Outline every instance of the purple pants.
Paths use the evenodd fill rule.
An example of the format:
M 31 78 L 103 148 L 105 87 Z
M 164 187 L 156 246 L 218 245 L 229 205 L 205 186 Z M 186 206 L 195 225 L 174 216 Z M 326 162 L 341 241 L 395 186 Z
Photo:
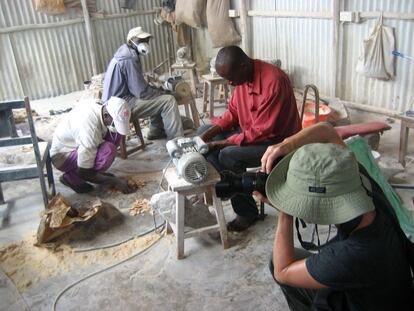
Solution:
M 94 165 L 93 169 L 96 171 L 106 171 L 110 167 L 114 160 L 116 155 L 117 149 L 120 143 L 122 135 L 116 133 L 112 133 L 112 137 L 109 130 L 104 139 L 105 141 L 98 147 Z M 77 155 L 77 149 L 74 149 L 69 155 L 62 166 L 58 168 L 60 171 L 64 172 L 64 179 L 72 185 L 77 186 L 82 184 L 86 182 L 77 174 L 78 165 L 77 164 L 78 153 Z

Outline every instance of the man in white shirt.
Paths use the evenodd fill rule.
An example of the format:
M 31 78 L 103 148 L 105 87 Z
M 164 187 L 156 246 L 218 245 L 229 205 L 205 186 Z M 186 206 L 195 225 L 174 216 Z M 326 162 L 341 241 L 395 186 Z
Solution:
M 55 167 L 64 173 L 60 178 L 61 182 L 78 193 L 84 193 L 93 190 L 93 186 L 87 182 L 99 184 L 107 184 L 115 187 L 125 193 L 130 193 L 135 190 L 129 187 L 127 181 L 116 177 L 112 174 L 104 172 L 111 166 L 115 158 L 117 148 L 123 135 L 127 135 L 129 132 L 130 110 L 125 100 L 115 97 L 111 97 L 104 105 L 100 105 L 94 101 L 86 103 L 75 108 L 60 122 L 54 134 L 50 153 L 52 161 Z

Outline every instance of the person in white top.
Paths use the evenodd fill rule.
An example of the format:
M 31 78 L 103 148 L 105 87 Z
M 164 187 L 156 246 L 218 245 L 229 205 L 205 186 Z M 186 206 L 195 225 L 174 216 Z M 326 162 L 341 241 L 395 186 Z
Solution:
M 104 172 L 110 167 L 114 160 L 116 155 L 116 151 L 123 135 L 129 134 L 129 124 L 131 112 L 129 107 L 125 100 L 117 97 L 111 97 L 104 105 L 100 105 L 94 101 L 79 106 L 72 110 L 57 127 L 53 137 L 50 153 L 53 165 L 58 169 L 64 173 L 60 178 L 61 182 L 78 193 L 84 193 L 93 190 L 93 186 L 89 182 L 97 184 L 107 184 L 115 187 L 125 193 L 130 193 L 135 190 L 129 187 L 127 181 L 116 177 L 112 174 Z

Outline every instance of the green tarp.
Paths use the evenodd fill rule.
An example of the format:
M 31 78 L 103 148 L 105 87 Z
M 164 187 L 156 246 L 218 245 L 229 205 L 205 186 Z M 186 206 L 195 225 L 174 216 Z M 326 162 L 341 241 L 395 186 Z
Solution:
M 345 141 L 349 149 L 353 151 L 359 163 L 365 168 L 372 178 L 376 181 L 383 191 L 386 197 L 394 209 L 402 229 L 412 242 L 414 242 L 414 212 L 406 208 L 400 198 L 382 173 L 372 155 L 370 146 L 368 144 L 363 138 L 356 136 Z

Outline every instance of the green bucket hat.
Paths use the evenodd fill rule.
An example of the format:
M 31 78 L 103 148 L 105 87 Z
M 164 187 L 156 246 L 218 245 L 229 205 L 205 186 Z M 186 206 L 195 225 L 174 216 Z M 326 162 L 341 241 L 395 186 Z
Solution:
M 344 223 L 367 212 L 374 210 L 372 199 L 367 195 L 365 190 L 362 186 L 356 159 L 352 152 L 336 144 L 323 144 L 317 143 L 304 146 L 284 157 L 271 172 L 266 183 L 266 195 L 270 202 L 277 208 L 288 214 L 302 219 L 306 222 L 323 225 Z

